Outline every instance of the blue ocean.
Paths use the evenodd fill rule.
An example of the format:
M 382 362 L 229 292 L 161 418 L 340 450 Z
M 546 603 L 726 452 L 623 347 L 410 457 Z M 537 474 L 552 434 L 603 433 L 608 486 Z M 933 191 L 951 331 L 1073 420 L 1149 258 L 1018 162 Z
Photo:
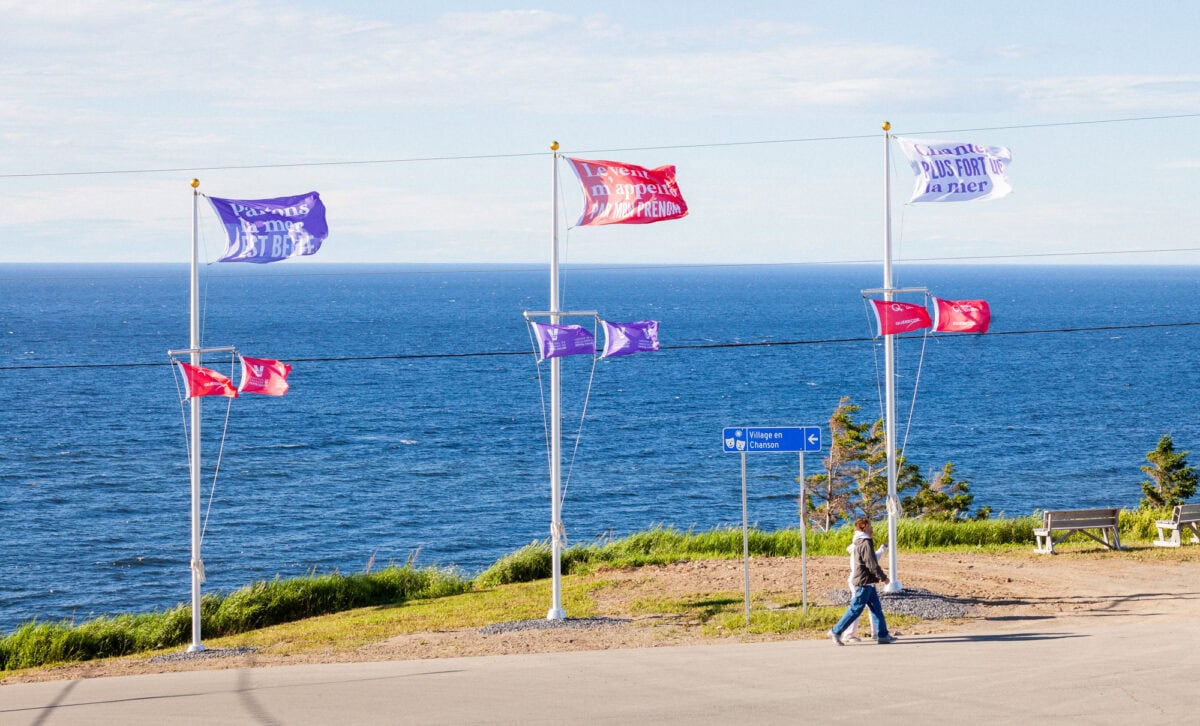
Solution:
M 282 265 L 209 267 L 202 276 L 203 343 L 293 364 L 286 397 L 203 398 L 203 483 L 205 591 L 229 591 L 252 581 L 411 562 L 477 572 L 504 554 L 548 536 L 550 513 L 547 442 L 548 366 L 537 364 L 522 312 L 548 308 L 549 271 L 540 266 Z M 188 269 L 172 265 L 0 265 L 0 632 L 33 619 L 48 621 L 168 608 L 190 598 L 190 499 L 184 405 L 167 350 L 188 346 Z M 564 519 L 569 543 L 589 542 L 661 525 L 701 529 L 741 524 L 740 457 L 722 453 L 720 433 L 727 426 L 823 426 L 843 395 L 862 407 L 860 422 L 882 417 L 883 354 L 860 290 L 881 287 L 880 266 L 759 266 L 566 267 L 561 274 L 564 310 L 595 310 L 609 321 L 659 320 L 662 351 L 600 360 L 579 356 L 563 359 Z M 980 504 L 1013 516 L 1047 508 L 1137 505 L 1145 456 L 1167 432 L 1181 450 L 1199 450 L 1200 325 L 1192 303 L 1200 298 L 1200 270 L 1191 267 L 901 266 L 894 282 L 950 299 L 987 299 L 994 315 L 988 335 L 904 336 L 897 345 L 899 431 L 908 459 L 929 473 L 952 461 Z M 798 456 L 762 453 L 749 460 L 749 519 L 766 529 L 797 526 Z M 228 354 L 213 354 L 204 364 L 230 374 Z M 816 474 L 821 457 L 809 454 L 805 469 Z

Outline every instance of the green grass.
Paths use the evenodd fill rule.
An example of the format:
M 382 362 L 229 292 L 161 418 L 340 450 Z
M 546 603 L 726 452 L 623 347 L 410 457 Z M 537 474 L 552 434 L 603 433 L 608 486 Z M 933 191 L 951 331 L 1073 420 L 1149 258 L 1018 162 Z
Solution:
M 410 567 L 389 567 L 375 573 L 346 575 L 333 574 L 267 582 L 258 582 L 225 595 L 206 595 L 201 602 L 202 632 L 217 637 L 325 614 L 372 605 L 396 604 L 415 598 L 435 598 L 470 590 L 472 583 L 451 571 L 433 569 L 417 570 Z M 180 606 L 173 610 L 93 619 L 78 626 L 70 623 L 27 623 L 0 640 L 0 671 L 37 666 L 49 663 L 87 660 L 123 655 L 180 645 L 191 640 L 191 606 Z
M 406 634 L 446 631 L 465 628 L 474 628 L 505 621 L 545 618 L 551 595 L 549 581 L 542 580 L 486 589 L 471 590 L 453 596 L 425 599 L 413 599 L 397 604 L 361 608 L 337 613 L 320 618 L 296 621 L 209 641 L 211 647 L 253 646 L 265 653 L 297 654 L 356 648 Z M 596 605 L 591 592 L 605 586 L 605 582 L 577 583 L 564 583 L 563 606 L 574 617 L 590 617 L 596 613 Z
M 656 527 L 618 540 L 568 548 L 563 555 L 563 573 L 579 573 L 591 571 L 600 566 L 622 568 L 700 559 L 734 559 L 743 556 L 743 534 L 741 528 L 723 528 L 702 532 L 682 531 L 672 527 Z M 1040 518 L 1030 517 L 957 522 L 906 519 L 899 522 L 897 534 L 902 550 L 918 552 L 957 547 L 1001 547 L 1011 545 L 1033 545 L 1033 529 L 1040 524 Z M 549 577 L 551 572 L 551 551 L 548 542 L 534 542 L 498 561 L 477 578 L 478 583 L 489 586 Z M 751 556 L 799 557 L 803 551 L 799 529 L 768 531 L 750 529 L 748 539 Z M 810 556 L 844 555 L 854 533 L 847 526 L 825 532 L 810 530 L 806 550 Z M 881 543 L 886 541 L 886 528 L 880 527 L 876 538 Z
M 390 567 L 371 574 L 330 574 L 254 583 L 228 594 L 207 594 L 202 601 L 202 630 L 208 638 L 239 636 L 247 643 L 256 639 L 246 634 L 287 626 L 302 632 L 306 618 L 343 612 L 346 625 L 333 628 L 334 637 L 364 643 L 387 629 L 396 630 L 388 609 L 407 608 L 411 627 L 438 630 L 544 616 L 551 571 L 551 552 L 547 542 L 534 542 L 502 558 L 472 581 L 451 570 Z M 191 607 L 183 606 L 167 611 L 97 618 L 80 624 L 31 622 L 0 638 L 0 671 L 145 652 L 187 644 L 191 635 Z M 670 527 L 657 527 L 620 539 L 570 547 L 563 554 L 564 574 L 593 572 L 600 568 L 627 568 L 692 560 L 741 558 L 743 545 L 741 528 L 724 528 L 703 532 L 683 531 Z M 1007 550 L 1031 548 L 1040 516 L 955 522 L 903 519 L 898 524 L 897 534 L 902 552 L 923 552 L 961 548 Z M 733 630 L 742 608 L 740 597 L 707 594 L 694 601 L 642 603 L 649 611 L 691 617 L 714 629 Z M 802 618 L 795 607 L 756 609 L 749 632 L 781 632 L 829 627 L 828 614 L 814 607 Z M 749 553 L 761 557 L 800 557 L 802 541 L 797 529 L 766 531 L 754 529 L 749 532 Z M 1155 536 L 1154 520 L 1169 517 L 1169 510 L 1141 510 L 1121 512 L 1122 544 L 1152 541 Z M 853 533 L 849 527 L 824 532 L 809 531 L 807 549 L 809 556 L 844 555 Z M 571 613 L 581 617 L 595 609 L 587 591 L 574 592 Z M 877 542 L 886 541 L 886 527 L 879 527 Z M 498 588 L 524 582 L 527 586 Z M 747 629 L 743 621 L 735 629 Z

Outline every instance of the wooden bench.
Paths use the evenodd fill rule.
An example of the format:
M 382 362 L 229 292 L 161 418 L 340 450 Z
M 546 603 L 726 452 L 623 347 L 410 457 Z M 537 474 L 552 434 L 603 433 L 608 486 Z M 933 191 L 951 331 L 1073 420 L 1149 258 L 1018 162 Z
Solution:
M 1200 504 L 1183 504 L 1174 507 L 1172 518 L 1168 520 L 1156 520 L 1158 538 L 1153 545 L 1164 547 L 1181 547 L 1181 532 L 1190 528 L 1193 533 L 1191 542 L 1200 542 Z M 1168 530 L 1171 534 L 1169 538 L 1165 535 Z
M 1115 508 L 1098 509 L 1044 511 L 1043 527 L 1034 529 L 1034 533 L 1037 540 L 1036 553 L 1054 554 L 1054 546 L 1077 532 L 1081 533 L 1114 550 L 1121 550 L 1118 526 L 1119 510 Z M 1054 532 L 1066 532 L 1057 539 L 1053 538 Z M 1099 536 L 1088 530 L 1098 530 Z

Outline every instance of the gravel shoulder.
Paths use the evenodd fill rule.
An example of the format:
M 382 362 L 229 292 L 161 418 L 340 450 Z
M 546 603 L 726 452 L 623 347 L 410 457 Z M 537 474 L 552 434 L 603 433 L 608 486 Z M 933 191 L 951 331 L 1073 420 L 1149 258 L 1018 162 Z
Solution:
M 884 600 L 885 611 L 910 613 L 924 618 L 898 629 L 900 635 L 972 631 L 1005 632 L 1069 628 L 1075 619 L 1086 618 L 1093 624 L 1116 624 L 1150 616 L 1182 628 L 1200 626 L 1200 546 L 1166 549 L 1136 545 L 1121 553 L 1081 544 L 1052 556 L 1021 552 L 991 553 L 976 552 L 900 553 L 898 567 L 905 594 Z M 690 615 L 646 614 L 645 601 L 740 602 L 743 585 L 742 561 L 707 560 L 618 570 L 605 570 L 579 577 L 595 582 L 596 617 L 571 619 L 554 627 L 540 621 L 493 624 L 487 627 L 407 634 L 346 650 L 333 645 L 321 652 L 288 655 L 232 649 L 198 658 L 122 658 L 11 674 L 0 683 L 74 679 L 183 670 L 339 662 L 402 660 L 468 656 L 769 641 L 823 636 L 819 633 L 791 634 L 715 632 Z M 800 607 L 804 572 L 799 558 L 753 558 L 750 563 L 751 588 L 756 608 L 793 609 Z M 836 607 L 845 596 L 847 568 L 846 557 L 817 557 L 807 562 L 808 603 Z

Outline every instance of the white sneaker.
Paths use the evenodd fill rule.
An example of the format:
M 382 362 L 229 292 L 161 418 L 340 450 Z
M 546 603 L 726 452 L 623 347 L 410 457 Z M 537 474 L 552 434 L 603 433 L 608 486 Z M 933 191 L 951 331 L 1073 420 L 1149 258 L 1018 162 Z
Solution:
M 859 643 L 861 639 L 856 636 L 852 635 L 848 636 L 844 639 L 844 642 L 849 643 Z
M 840 635 L 831 630 L 827 633 L 833 641 L 839 646 L 843 645 Z

